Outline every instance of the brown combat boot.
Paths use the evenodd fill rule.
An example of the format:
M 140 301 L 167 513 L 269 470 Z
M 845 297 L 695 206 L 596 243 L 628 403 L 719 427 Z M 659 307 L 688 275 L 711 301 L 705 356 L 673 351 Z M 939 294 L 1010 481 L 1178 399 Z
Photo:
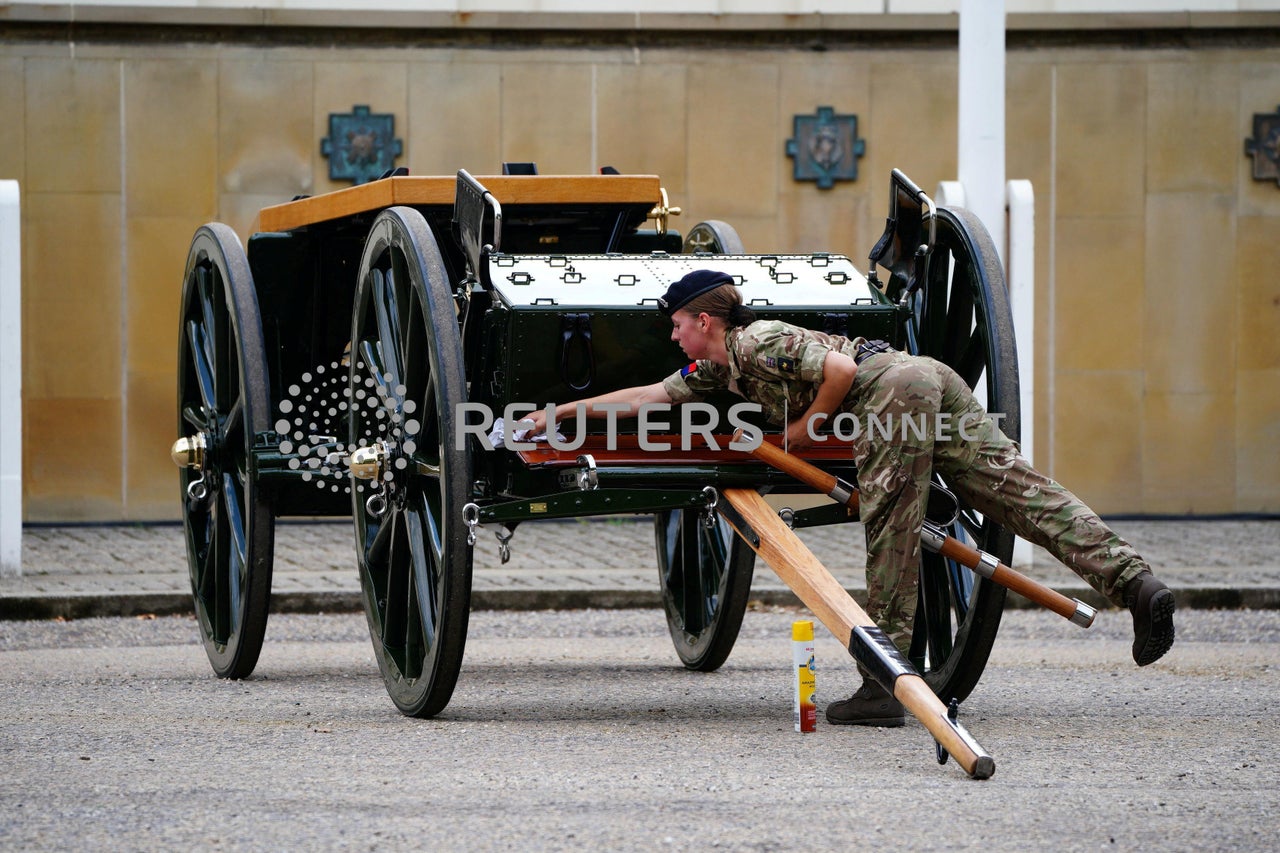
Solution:
M 1175 636 L 1173 617 L 1175 610 L 1174 594 L 1164 584 L 1147 571 L 1128 581 L 1124 589 L 1123 601 L 1133 615 L 1134 635 L 1132 654 L 1137 665 L 1145 666 L 1154 662 L 1164 655 L 1173 645 Z
M 849 699 L 829 704 L 825 710 L 825 716 L 829 724 L 838 725 L 857 725 L 887 727 L 899 727 L 905 724 L 905 711 L 903 705 L 899 702 L 875 680 L 864 677 L 863 685 Z

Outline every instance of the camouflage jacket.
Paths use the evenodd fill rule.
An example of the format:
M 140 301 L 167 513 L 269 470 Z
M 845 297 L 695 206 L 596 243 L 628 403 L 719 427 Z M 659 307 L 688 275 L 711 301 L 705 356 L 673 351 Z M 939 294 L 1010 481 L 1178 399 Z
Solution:
M 764 416 L 772 423 L 780 426 L 801 415 L 813 401 L 823 378 L 823 364 L 828 353 L 834 350 L 853 356 L 862 338 L 851 339 L 814 331 L 775 320 L 758 320 L 747 326 L 728 329 L 724 338 L 731 363 L 724 367 L 705 359 L 694 362 L 667 377 L 662 383 L 673 403 L 701 401 L 710 392 L 726 390 L 762 405 Z

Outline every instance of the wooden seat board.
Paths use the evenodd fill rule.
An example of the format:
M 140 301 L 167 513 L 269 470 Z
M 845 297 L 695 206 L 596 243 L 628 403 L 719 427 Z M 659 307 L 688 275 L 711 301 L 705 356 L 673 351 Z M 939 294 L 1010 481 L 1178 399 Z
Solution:
M 445 176 L 406 176 L 389 178 L 264 208 L 260 211 L 254 231 L 282 232 L 399 205 L 452 207 L 455 199 L 457 178 Z M 505 207 L 527 205 L 580 205 L 584 204 L 654 206 L 662 202 L 658 176 L 577 175 L 573 176 L 534 176 L 493 176 L 476 178 Z

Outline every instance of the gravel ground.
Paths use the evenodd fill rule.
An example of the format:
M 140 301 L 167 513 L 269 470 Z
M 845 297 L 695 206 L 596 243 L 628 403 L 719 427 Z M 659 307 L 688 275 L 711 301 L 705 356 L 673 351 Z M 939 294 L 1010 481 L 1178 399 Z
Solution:
M 800 611 L 776 608 L 751 612 L 730 661 L 716 674 L 691 674 L 678 666 L 659 610 L 474 613 L 463 674 L 450 706 L 435 720 L 408 720 L 397 714 L 384 693 L 361 614 L 273 617 L 256 675 L 239 683 L 213 679 L 189 618 L 95 619 L 72 622 L 11 622 L 0 625 L 0 764 L 0 849 L 242 850 L 293 849 L 650 850 L 668 847 L 752 850 L 859 847 L 953 850 L 1273 850 L 1280 811 L 1280 726 L 1273 704 L 1280 687 L 1280 616 L 1274 611 L 1194 611 L 1179 615 L 1179 645 L 1159 664 L 1137 670 L 1128 659 L 1128 614 L 1106 610 L 1087 632 L 1037 611 L 1010 611 L 983 680 L 961 709 L 961 721 L 996 760 L 996 776 L 981 783 L 933 760 L 931 739 L 916 720 L 897 730 L 829 727 L 801 737 L 790 728 L 789 627 Z M 848 655 L 824 634 L 817 643 L 819 704 L 850 689 L 853 673 Z

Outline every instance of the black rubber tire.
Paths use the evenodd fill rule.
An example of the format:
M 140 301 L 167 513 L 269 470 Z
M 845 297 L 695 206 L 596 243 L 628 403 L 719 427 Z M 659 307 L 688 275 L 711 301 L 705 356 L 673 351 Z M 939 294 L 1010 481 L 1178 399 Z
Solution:
M 395 706 L 407 716 L 430 717 L 442 711 L 450 700 L 461 669 L 469 617 L 472 564 L 463 512 L 471 480 L 470 456 L 454 447 L 458 407 L 465 399 L 465 381 L 456 310 L 438 245 L 423 216 L 412 208 L 396 207 L 381 212 L 370 229 L 359 268 L 353 312 L 349 446 L 354 448 L 384 441 L 389 449 L 382 484 L 388 507 L 378 516 L 368 507 L 372 484 L 353 480 L 353 512 L 361 588 L 373 645 L 386 688 Z
M 745 250 L 743 242 L 735 229 L 727 223 L 717 220 L 708 220 L 696 224 L 686 235 L 683 242 L 682 254 L 706 253 L 715 254 L 744 254 Z
M 1000 428 L 1016 442 L 1020 434 L 1019 380 L 1013 324 L 1003 270 L 989 233 L 976 216 L 966 209 L 941 207 L 937 211 L 936 244 L 926 263 L 923 288 L 915 297 L 911 342 L 912 351 L 937 358 L 957 371 L 971 387 L 985 388 L 987 410 L 1005 414 Z M 945 701 L 965 699 L 979 682 L 996 638 L 1005 599 L 1006 588 L 977 576 L 953 561 L 925 552 L 922 558 L 920 595 L 910 656 L 936 694 Z M 1012 559 L 1013 536 L 998 525 L 983 518 L 962 502 L 960 521 L 951 526 L 950 534 L 994 555 L 1007 564 Z
M 717 518 L 713 527 L 704 526 L 700 510 L 677 510 L 655 514 L 655 534 L 658 557 L 660 586 L 669 629 L 677 654 L 687 669 L 704 672 L 717 670 L 728 657 L 737 639 L 750 595 L 755 555 L 724 520 Z
M 269 610 L 274 538 L 274 517 L 269 497 L 259 486 L 253 446 L 256 435 L 270 429 L 270 399 L 260 313 L 247 257 L 235 232 L 223 223 L 203 225 L 192 238 L 184 275 L 178 354 L 178 430 L 183 437 L 203 434 L 208 442 L 203 473 L 184 467 L 180 476 L 184 529 L 195 610 L 201 638 L 214 672 L 220 677 L 239 679 L 253 672 L 262 647 Z M 201 500 L 189 497 L 188 486 L 203 475 L 209 494 Z

